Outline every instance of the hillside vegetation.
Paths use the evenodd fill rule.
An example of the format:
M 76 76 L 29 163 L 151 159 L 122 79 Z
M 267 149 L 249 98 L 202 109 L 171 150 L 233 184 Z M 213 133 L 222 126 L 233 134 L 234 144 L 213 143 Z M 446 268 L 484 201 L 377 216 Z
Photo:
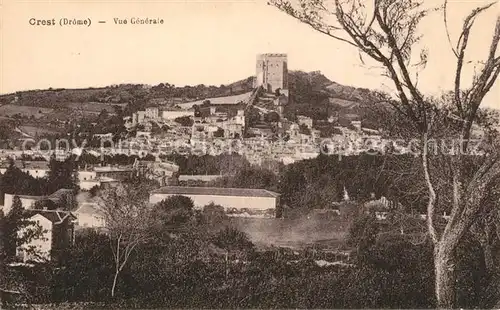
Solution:
M 126 115 L 149 106 L 164 105 L 168 106 L 179 105 L 188 107 L 190 102 L 202 101 L 208 98 L 216 98 L 236 96 L 242 96 L 253 89 L 253 77 L 247 78 L 227 85 L 213 86 L 201 85 L 180 87 L 167 83 L 163 83 L 153 86 L 138 84 L 123 84 L 97 88 L 73 89 L 54 89 L 22 91 L 0 96 L 0 116 L 5 117 L 29 120 L 36 119 L 43 123 L 46 117 L 46 122 L 72 120 L 86 118 L 94 118 L 103 110 L 113 114 Z M 367 89 L 342 85 L 330 80 L 318 71 L 314 72 L 290 71 L 289 76 L 290 102 L 285 115 L 292 119 L 297 115 L 304 115 L 309 116 L 316 120 L 325 120 L 330 116 L 338 117 L 338 122 L 344 125 L 355 119 L 362 119 L 367 127 L 377 128 L 376 117 L 372 117 L 373 103 L 377 101 L 375 93 Z

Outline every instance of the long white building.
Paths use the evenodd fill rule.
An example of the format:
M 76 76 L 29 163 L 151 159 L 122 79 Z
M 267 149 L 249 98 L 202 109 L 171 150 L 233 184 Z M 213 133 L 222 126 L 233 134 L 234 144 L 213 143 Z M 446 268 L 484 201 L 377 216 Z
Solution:
M 167 186 L 159 189 L 155 190 L 150 193 L 150 203 L 155 204 L 171 196 L 180 195 L 188 197 L 192 199 L 196 209 L 202 209 L 203 207 L 212 203 L 224 207 L 226 213 L 230 216 L 261 217 L 275 217 L 276 208 L 279 204 L 279 194 L 274 192 L 263 189 L 229 188 L 195 187 Z

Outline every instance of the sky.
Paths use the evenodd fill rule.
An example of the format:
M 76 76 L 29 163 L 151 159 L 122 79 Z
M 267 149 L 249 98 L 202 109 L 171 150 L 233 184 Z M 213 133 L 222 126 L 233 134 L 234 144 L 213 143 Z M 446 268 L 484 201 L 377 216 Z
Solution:
M 236 0 L 232 1 L 210 0 L 161 0 L 151 1 L 109 0 L 105 1 L 83 0 L 76 1 L 38 0 L 0 0 L 0 94 L 30 89 L 95 87 L 123 83 L 159 84 L 167 82 L 178 86 L 203 84 L 210 85 L 226 84 L 254 75 L 256 53 L 288 53 L 288 66 L 290 70 L 320 71 L 331 80 L 341 84 L 392 91 L 391 82 L 380 75 L 380 70 L 369 65 L 363 65 L 356 49 L 317 32 L 275 8 L 267 5 L 265 0 Z M 422 22 L 420 30 L 423 36 L 422 44 L 429 48 L 429 61 L 425 70 L 419 74 L 419 87 L 424 93 L 435 94 L 452 88 L 456 61 L 448 43 L 441 14 L 435 13 Z M 495 19 L 500 10 L 499 3 L 478 19 L 470 44 L 468 59 L 484 60 L 494 27 Z M 483 0 L 469 1 L 449 0 L 448 13 L 450 33 L 453 41 L 457 39 L 463 19 L 473 8 L 485 4 Z M 91 27 L 30 26 L 29 19 L 58 19 L 63 18 L 92 19 Z M 134 18 L 163 18 L 163 25 L 115 25 L 112 18 Z M 485 100 L 485 105 L 500 108 L 500 83 L 497 83 Z M 439 5 L 442 0 L 425 0 L 426 4 Z M 475 67 L 469 64 L 466 73 L 470 76 Z M 97 20 L 105 20 L 106 24 L 98 24 Z

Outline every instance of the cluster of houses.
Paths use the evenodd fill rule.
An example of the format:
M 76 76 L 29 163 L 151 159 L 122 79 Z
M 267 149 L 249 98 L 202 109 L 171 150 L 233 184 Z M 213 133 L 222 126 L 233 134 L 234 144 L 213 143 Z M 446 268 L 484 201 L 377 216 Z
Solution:
M 106 233 L 106 217 L 99 204 L 99 198 L 93 197 L 87 192 L 83 191 L 77 193 L 73 190 L 61 189 L 50 195 L 46 196 L 32 196 L 8 194 L 4 194 L 4 204 L 1 208 L 5 215 L 11 211 L 15 199 L 19 199 L 23 209 L 27 210 L 30 216 L 29 220 L 33 224 L 23 229 L 41 229 L 41 235 L 18 247 L 17 256 L 22 262 L 57 260 L 60 253 L 74 242 L 76 231 L 83 229 L 93 229 Z M 213 204 L 222 206 L 228 216 L 241 217 L 270 218 L 275 217 L 276 211 L 279 204 L 279 194 L 264 189 L 241 189 L 198 187 L 164 186 L 150 192 L 149 202 L 151 206 L 171 196 L 180 195 L 188 197 L 193 200 L 195 208 L 201 210 L 207 205 Z

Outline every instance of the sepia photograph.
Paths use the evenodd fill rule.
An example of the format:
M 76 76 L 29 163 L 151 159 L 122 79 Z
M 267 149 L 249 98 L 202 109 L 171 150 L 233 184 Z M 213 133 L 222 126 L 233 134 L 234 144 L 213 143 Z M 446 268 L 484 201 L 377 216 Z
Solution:
M 500 82 L 500 2 L 496 0 L 0 0 L 0 309 L 464 309 L 500 309 Z

